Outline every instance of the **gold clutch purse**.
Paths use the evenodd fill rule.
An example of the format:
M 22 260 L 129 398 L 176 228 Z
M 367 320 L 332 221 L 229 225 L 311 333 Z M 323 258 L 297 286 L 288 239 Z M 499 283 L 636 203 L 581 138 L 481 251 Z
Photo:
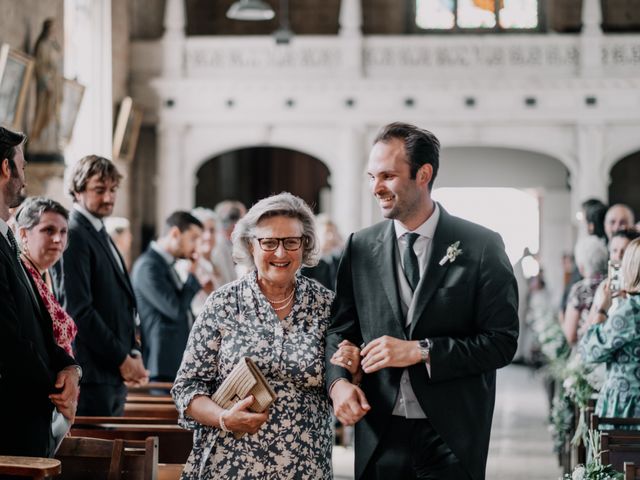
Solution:
M 229 409 L 236 403 L 250 395 L 253 395 L 255 401 L 248 407 L 252 412 L 259 413 L 263 412 L 276 400 L 276 394 L 271 387 L 263 374 L 250 357 L 243 357 L 238 363 L 212 396 L 212 400 L 224 409 Z M 245 433 L 234 433 L 235 438 L 241 438 Z

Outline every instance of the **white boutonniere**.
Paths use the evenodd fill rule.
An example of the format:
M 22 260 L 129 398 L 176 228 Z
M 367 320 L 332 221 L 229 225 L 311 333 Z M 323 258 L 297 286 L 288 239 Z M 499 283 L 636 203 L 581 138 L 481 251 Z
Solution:
M 439 265 L 442 266 L 446 263 L 449 262 L 453 263 L 459 255 L 463 253 L 463 250 L 459 249 L 460 241 L 456 241 L 456 242 L 449 246 L 444 257 L 440 260 Z

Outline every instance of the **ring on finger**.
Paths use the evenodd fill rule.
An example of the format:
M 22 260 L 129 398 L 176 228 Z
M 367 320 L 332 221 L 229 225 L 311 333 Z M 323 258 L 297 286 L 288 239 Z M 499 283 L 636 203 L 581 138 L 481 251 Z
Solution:
M 348 360 L 347 363 L 348 366 L 351 366 L 353 362 L 351 361 L 353 360 Z

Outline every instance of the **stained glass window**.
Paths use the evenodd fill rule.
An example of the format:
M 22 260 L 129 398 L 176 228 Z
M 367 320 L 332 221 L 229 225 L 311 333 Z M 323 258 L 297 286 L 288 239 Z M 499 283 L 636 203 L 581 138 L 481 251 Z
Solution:
M 467 30 L 494 31 L 504 29 L 538 29 L 539 17 L 539 9 L 538 0 L 415 0 L 415 21 L 418 29 L 441 31 L 451 30 L 462 31 Z

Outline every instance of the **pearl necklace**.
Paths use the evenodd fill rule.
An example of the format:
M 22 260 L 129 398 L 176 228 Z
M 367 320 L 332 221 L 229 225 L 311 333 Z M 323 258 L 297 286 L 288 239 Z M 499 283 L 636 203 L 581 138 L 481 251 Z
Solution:
M 292 298 L 295 292 L 295 287 L 294 287 L 291 292 L 285 299 L 281 300 L 273 300 L 268 297 L 265 294 L 265 298 L 272 304 L 281 304 L 286 302 L 288 303 Z
M 290 306 L 293 300 L 293 295 L 292 295 L 285 304 L 279 307 L 275 307 L 272 305 L 273 310 L 277 312 L 280 311 L 284 310 Z

